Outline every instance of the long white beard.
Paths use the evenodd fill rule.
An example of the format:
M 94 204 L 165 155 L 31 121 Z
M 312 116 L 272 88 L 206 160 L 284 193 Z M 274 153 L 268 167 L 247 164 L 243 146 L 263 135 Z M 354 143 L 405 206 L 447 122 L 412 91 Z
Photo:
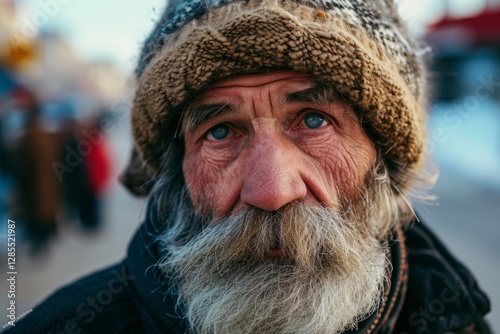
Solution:
M 168 257 L 159 266 L 166 272 L 174 277 L 179 288 L 180 302 L 184 307 L 187 320 L 196 333 L 240 334 L 271 333 L 323 333 L 328 334 L 339 333 L 356 326 L 359 321 L 373 313 L 378 307 L 382 297 L 388 266 L 386 250 L 377 237 L 381 229 L 374 229 L 374 225 L 387 225 L 373 221 L 357 220 L 351 216 L 348 220 L 332 209 L 295 202 L 276 212 L 268 212 L 253 208 L 246 209 L 236 215 L 218 222 L 208 227 L 186 244 L 178 247 L 167 246 Z M 283 257 L 268 257 L 276 247 L 283 251 Z M 373 219 L 381 217 L 374 214 Z

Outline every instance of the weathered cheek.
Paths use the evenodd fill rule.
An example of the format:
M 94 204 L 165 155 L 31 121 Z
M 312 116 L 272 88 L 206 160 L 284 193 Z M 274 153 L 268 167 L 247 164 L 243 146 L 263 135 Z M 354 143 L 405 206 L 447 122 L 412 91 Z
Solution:
M 320 169 L 325 171 L 325 178 L 331 187 L 335 187 L 340 193 L 340 195 L 351 197 L 356 196 L 363 187 L 363 183 L 366 173 L 370 170 L 374 160 L 374 154 L 372 151 L 371 143 L 367 146 L 363 144 L 337 140 L 317 149 L 317 160 L 321 165 Z
M 210 163 L 201 157 L 201 155 L 197 155 L 196 157 L 189 157 L 184 159 L 183 166 L 183 172 L 191 199 L 195 208 L 201 208 L 212 191 L 213 186 L 216 182 L 217 179 L 221 180 L 220 169 L 215 167 L 216 165 Z
M 321 159 L 322 167 L 326 173 L 326 177 L 329 181 L 329 183 L 334 185 L 340 191 L 345 190 L 348 188 L 352 188 L 353 184 L 353 180 L 356 174 L 356 167 L 354 166 L 350 155 L 342 149 L 337 148 L 325 148 L 324 153 L 324 159 Z
M 220 163 L 222 162 L 202 152 L 194 156 L 185 158 L 183 165 L 183 170 L 191 200 L 192 200 L 194 207 L 204 212 L 218 213 L 225 205 L 227 195 L 231 192 L 225 182 L 231 178 L 226 175 L 228 173 L 226 164 Z

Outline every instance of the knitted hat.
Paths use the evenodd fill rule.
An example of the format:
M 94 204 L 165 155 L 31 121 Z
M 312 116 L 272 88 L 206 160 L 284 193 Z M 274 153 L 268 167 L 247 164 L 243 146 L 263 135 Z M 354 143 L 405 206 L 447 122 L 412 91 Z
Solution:
M 242 1 L 220 0 L 170 0 L 164 14 L 145 44 L 137 70 L 138 86 L 132 110 L 132 126 L 137 148 L 142 158 L 153 172 L 160 163 L 159 143 L 178 125 L 172 122 L 172 112 L 187 102 L 190 96 L 216 80 L 250 72 L 284 69 L 310 74 L 313 78 L 332 85 L 361 112 L 375 143 L 379 146 L 388 165 L 414 169 L 422 163 L 424 142 L 425 70 L 419 45 L 410 35 L 398 15 L 396 6 L 392 0 L 252 0 Z M 398 185 L 406 189 L 409 185 L 405 181 Z

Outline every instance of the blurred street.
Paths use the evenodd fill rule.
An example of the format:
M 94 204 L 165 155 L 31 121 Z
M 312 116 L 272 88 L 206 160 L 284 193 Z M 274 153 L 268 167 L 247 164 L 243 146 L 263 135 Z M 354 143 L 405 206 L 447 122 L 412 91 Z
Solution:
M 105 211 L 102 226 L 97 231 L 83 231 L 78 224 L 65 224 L 61 226 L 56 237 L 48 246 L 44 253 L 34 256 L 30 256 L 28 245 L 23 244 L 23 236 L 18 233 L 16 240 L 17 252 L 16 256 L 17 264 L 16 301 L 18 314 L 32 309 L 55 290 L 77 278 L 124 259 L 128 243 L 140 222 L 144 208 L 143 201 L 134 198 L 120 185 L 115 180 L 104 202 Z M 126 163 L 131 146 L 131 142 L 126 118 L 119 125 L 116 132 L 111 134 L 109 139 L 116 165 L 120 171 Z M 0 290 L 4 297 L 7 291 L 6 280 L 2 279 L 0 285 Z M 3 250 L 0 254 L 2 263 L 7 263 L 6 254 Z M 7 298 L 1 298 L 1 308 L 6 307 Z M 6 236 L 2 235 L 2 245 Z M 3 322 L 0 329 L 2 331 Z

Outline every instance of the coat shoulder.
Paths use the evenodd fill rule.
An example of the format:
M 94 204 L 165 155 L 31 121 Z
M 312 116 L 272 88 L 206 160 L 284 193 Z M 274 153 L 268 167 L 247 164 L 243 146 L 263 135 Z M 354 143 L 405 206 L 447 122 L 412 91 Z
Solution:
M 404 305 L 397 324 L 397 333 L 416 333 L 423 334 L 446 333 L 464 333 L 487 334 L 492 333 L 484 319 L 490 308 L 490 302 L 487 296 L 481 289 L 472 273 L 454 256 L 428 227 L 420 221 L 416 221 L 405 231 L 409 266 L 407 291 Z
M 34 333 L 60 334 L 65 333 L 71 334 L 82 333 L 140 333 L 140 320 L 136 304 L 132 296 L 132 276 L 129 276 L 123 262 L 92 274 L 58 290 L 49 297 L 25 317 L 4 333 L 10 334 L 21 333 L 25 334 Z

